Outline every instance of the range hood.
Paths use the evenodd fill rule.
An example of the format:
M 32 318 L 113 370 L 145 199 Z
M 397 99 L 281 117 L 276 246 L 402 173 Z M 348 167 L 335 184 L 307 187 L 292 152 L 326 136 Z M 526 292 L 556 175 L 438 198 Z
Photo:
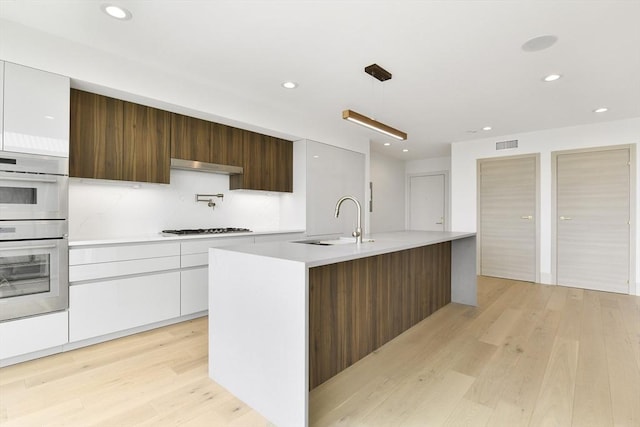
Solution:
M 225 165 L 209 163 L 197 161 L 171 158 L 170 168 L 176 169 L 196 171 L 229 175 L 234 175 L 243 174 L 243 167 L 237 166 Z

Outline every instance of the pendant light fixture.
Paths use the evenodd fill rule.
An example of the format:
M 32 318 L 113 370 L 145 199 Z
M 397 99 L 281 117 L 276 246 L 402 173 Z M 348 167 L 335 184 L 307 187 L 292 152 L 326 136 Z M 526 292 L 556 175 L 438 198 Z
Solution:
M 342 114 L 343 118 L 344 119 L 363 126 L 399 140 L 407 140 L 407 133 L 404 132 L 382 123 L 352 110 L 344 110 Z M 383 82 L 392 78 L 392 74 L 378 65 L 377 64 L 373 64 L 365 67 L 364 71 L 368 74 L 382 82 Z
M 384 124 L 358 113 L 351 110 L 343 110 L 343 119 L 350 121 L 392 137 L 401 140 L 407 140 L 407 135 L 406 133 Z

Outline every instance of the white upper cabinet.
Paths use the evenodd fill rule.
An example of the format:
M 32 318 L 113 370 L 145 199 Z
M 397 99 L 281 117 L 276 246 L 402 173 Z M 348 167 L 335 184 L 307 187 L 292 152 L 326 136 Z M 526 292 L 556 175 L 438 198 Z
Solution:
M 4 103 L 3 114 L 4 120 L 2 149 L 6 151 L 66 157 L 69 155 L 69 124 L 70 78 L 7 62 L 4 66 Z
M 335 218 L 335 207 L 340 197 L 347 195 L 355 197 L 361 205 L 364 222 L 365 211 L 368 207 L 364 192 L 365 184 L 365 158 L 364 154 L 313 141 L 308 140 L 306 147 L 306 165 L 307 169 L 306 182 L 307 186 L 306 229 L 308 236 L 334 234 L 349 236 L 356 229 L 357 219 L 357 211 L 354 203 L 347 201 L 342 205 L 339 218 Z
M 4 68 L 5 62 L 0 60 L 0 150 L 3 150 L 4 144 L 3 120 L 4 114 Z

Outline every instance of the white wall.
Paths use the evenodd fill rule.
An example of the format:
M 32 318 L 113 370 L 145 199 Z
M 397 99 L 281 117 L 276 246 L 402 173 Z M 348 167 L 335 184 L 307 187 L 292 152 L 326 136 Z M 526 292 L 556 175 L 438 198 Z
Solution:
M 255 231 L 268 230 L 295 229 L 287 224 L 282 225 L 280 221 L 280 206 L 282 195 L 274 193 L 228 190 L 228 176 L 191 171 L 171 170 L 171 184 L 151 184 L 71 178 L 69 186 L 69 230 L 70 240 L 85 240 L 152 235 L 166 229 L 228 227 L 238 227 L 249 228 Z M 215 209 L 208 207 L 207 203 L 194 201 L 196 193 L 205 194 L 224 193 L 223 200 L 214 197 Z
M 555 151 L 604 146 L 627 144 L 637 144 L 640 140 L 640 118 L 625 120 L 539 131 L 456 143 L 452 144 L 451 155 L 451 219 L 452 229 L 458 231 L 476 231 L 477 221 L 476 215 L 477 203 L 476 163 L 477 159 L 536 153 L 540 153 L 540 210 L 541 214 L 540 223 L 541 230 L 540 253 L 541 283 L 551 283 L 551 153 Z M 518 149 L 495 151 L 495 142 L 516 139 L 520 142 Z M 635 177 L 636 194 L 635 225 L 640 222 L 640 197 L 637 197 L 637 190 L 640 186 L 640 172 Z M 637 226 L 635 247 L 640 249 L 640 234 Z M 640 262 L 636 261 L 636 281 L 640 276 Z M 636 156 L 636 171 L 640 170 L 640 156 Z M 640 296 L 640 286 L 636 284 L 635 291 Z
M 425 173 L 435 172 L 450 171 L 451 167 L 451 157 L 440 157 L 436 158 L 432 158 L 406 161 L 405 171 L 407 175 Z
M 370 154 L 370 173 L 373 184 L 373 211 L 369 215 L 371 233 L 405 230 L 405 162 L 373 151 Z M 371 194 L 367 190 L 363 208 L 369 209 L 368 202 Z

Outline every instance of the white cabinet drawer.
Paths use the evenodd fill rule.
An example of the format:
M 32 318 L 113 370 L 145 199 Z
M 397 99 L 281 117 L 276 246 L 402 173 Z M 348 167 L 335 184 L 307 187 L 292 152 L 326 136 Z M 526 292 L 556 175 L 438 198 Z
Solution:
M 0 359 L 4 359 L 64 345 L 68 342 L 68 314 L 66 310 L 60 312 L 0 323 Z
M 87 248 L 71 248 L 69 252 L 69 261 L 70 265 L 77 265 L 142 259 L 161 257 L 180 256 L 180 243 L 175 242 L 173 243 L 158 243 L 102 246 Z
M 100 263 L 96 264 L 73 265 L 69 267 L 69 282 L 74 282 L 137 274 L 148 273 L 180 268 L 180 256 L 170 256 L 164 257 L 113 262 Z
M 181 258 L 181 268 L 200 266 L 208 266 L 208 252 L 204 252 L 202 253 L 182 255 Z
M 241 244 L 254 243 L 254 236 L 245 236 L 247 237 L 225 238 L 210 239 L 184 242 L 181 243 L 181 268 L 199 266 L 204 266 L 208 265 L 208 249 L 214 247 L 220 247 Z
M 181 316 L 208 310 L 208 267 L 189 270 L 181 271 Z
M 254 236 L 247 236 L 245 237 L 222 238 L 187 241 L 181 243 L 181 254 L 207 253 L 209 248 L 214 247 L 219 247 L 239 244 L 252 243 L 254 242 Z
M 180 316 L 180 272 L 173 272 L 83 284 L 70 287 L 69 332 L 69 341 L 72 342 L 120 331 Z

